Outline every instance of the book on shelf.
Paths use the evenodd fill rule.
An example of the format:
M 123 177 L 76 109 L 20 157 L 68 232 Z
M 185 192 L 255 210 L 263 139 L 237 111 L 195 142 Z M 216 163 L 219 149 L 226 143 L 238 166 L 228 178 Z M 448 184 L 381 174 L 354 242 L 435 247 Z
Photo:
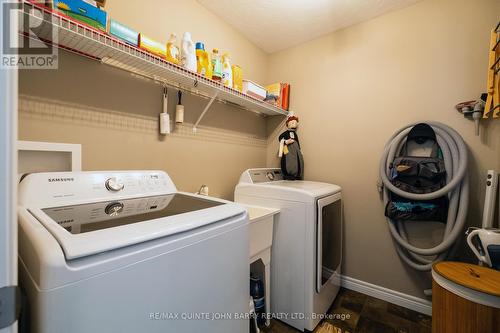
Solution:
M 289 103 L 290 83 L 274 83 L 266 86 L 267 95 L 265 101 L 277 107 L 279 107 L 285 110 L 289 110 Z

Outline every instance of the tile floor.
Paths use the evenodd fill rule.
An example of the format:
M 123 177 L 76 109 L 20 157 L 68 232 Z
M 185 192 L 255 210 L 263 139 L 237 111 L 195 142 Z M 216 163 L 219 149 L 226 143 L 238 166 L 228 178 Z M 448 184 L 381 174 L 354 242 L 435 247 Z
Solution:
M 419 313 L 363 294 L 345 289 L 341 289 L 334 303 L 328 313 L 335 314 L 344 315 L 345 320 L 335 319 L 325 319 L 335 327 L 339 333 L 431 333 L 431 317 Z M 263 331 L 266 333 L 295 333 L 299 331 L 279 321 L 271 321 L 271 326 Z

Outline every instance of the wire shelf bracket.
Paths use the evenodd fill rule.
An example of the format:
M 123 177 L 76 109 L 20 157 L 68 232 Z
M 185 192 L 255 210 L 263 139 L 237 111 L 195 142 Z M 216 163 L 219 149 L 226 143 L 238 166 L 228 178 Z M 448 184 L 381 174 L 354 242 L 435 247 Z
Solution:
M 195 123 L 193 127 L 193 132 L 196 133 L 197 131 L 197 127 L 203 118 L 210 108 L 213 103 L 216 99 L 218 94 L 218 92 L 216 91 L 209 101 L 200 115 Z

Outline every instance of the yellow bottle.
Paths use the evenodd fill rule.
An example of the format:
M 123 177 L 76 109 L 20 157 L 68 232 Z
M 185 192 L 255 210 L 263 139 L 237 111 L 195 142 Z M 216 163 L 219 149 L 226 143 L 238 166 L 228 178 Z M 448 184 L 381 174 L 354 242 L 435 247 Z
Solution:
M 233 89 L 240 91 L 241 93 L 243 89 L 243 73 L 241 67 L 237 65 L 233 65 L 232 67 L 232 71 Z
M 167 60 L 173 63 L 178 65 L 180 62 L 180 54 L 179 49 L 177 45 L 177 38 L 176 34 L 172 33 L 168 42 L 167 41 L 166 52 L 167 50 L 166 56 Z
M 225 52 L 222 56 L 222 82 L 224 86 L 231 88 L 233 88 L 233 77 L 230 58 L 230 54 Z
M 197 42 L 196 45 L 197 72 L 199 72 L 197 73 L 207 78 L 212 79 L 212 67 L 210 59 L 208 52 L 205 51 L 204 44 L 200 42 Z

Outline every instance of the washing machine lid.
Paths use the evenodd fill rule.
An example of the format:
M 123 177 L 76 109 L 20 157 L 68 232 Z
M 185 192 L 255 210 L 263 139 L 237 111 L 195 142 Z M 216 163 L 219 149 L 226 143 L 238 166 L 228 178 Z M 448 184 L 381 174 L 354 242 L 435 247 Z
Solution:
M 207 226 L 229 218 L 246 214 L 245 209 L 241 206 L 221 199 L 209 198 L 181 192 L 167 194 L 133 198 L 108 200 L 53 207 L 27 208 L 30 213 L 47 229 L 60 244 L 67 260 L 71 260 L 176 234 Z

